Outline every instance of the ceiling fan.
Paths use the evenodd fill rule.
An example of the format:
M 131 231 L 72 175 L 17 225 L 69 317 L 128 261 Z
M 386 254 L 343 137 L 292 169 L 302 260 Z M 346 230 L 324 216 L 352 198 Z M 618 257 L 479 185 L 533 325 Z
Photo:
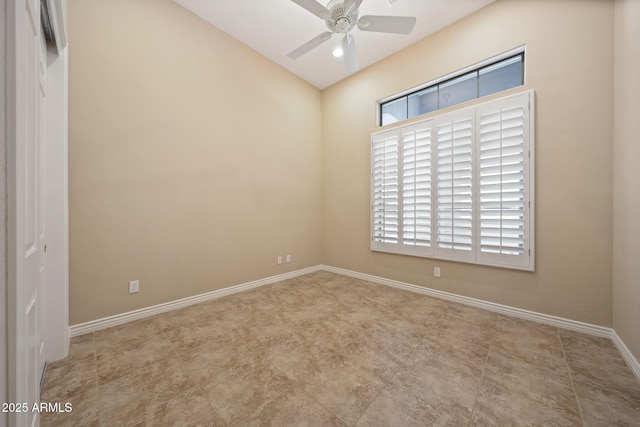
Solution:
M 359 67 L 354 36 L 349 32 L 357 26 L 362 31 L 402 34 L 410 34 L 416 23 L 416 17 L 380 16 L 366 15 L 360 17 L 359 8 L 363 0 L 330 0 L 326 7 L 314 0 L 292 0 L 292 1 L 325 21 L 329 30 L 315 37 L 291 52 L 287 56 L 292 59 L 297 59 L 330 39 L 335 33 L 344 34 L 342 41 L 343 54 L 347 71 L 351 73 L 357 71 Z

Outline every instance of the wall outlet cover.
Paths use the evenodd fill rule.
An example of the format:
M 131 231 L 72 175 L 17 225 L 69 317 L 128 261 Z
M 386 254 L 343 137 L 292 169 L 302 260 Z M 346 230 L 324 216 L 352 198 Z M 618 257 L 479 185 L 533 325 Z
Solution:
M 134 280 L 129 282 L 129 293 L 135 293 L 139 292 L 139 288 L 140 282 L 139 280 Z

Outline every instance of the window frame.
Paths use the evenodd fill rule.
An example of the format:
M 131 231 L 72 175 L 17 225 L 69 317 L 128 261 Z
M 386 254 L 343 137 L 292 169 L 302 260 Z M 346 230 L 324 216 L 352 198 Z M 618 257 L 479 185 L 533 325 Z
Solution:
M 521 46 L 465 68 L 396 94 L 380 99 L 376 101 L 376 126 L 392 126 L 403 121 L 428 114 L 432 114 L 443 109 L 450 108 L 480 99 L 501 92 L 501 91 L 494 92 L 480 96 L 479 79 L 477 82 L 477 91 L 476 96 L 466 101 L 448 106 L 439 107 L 439 101 L 440 95 L 439 87 L 467 75 L 475 73 L 477 80 L 481 71 L 491 67 L 506 60 L 520 56 L 522 65 L 522 74 L 521 78 L 522 84 L 505 90 L 509 90 L 526 85 L 526 69 L 525 65 L 526 55 L 526 46 Z M 409 116 L 410 107 L 409 102 L 411 96 L 430 89 L 435 90 L 438 105 L 437 109 L 424 113 Z M 383 124 L 383 106 L 401 100 L 405 99 L 407 114 L 406 119 L 391 123 Z
M 535 94 L 533 90 L 527 90 L 518 93 L 456 109 L 438 113 L 427 118 L 386 128 L 371 134 L 371 183 L 370 188 L 371 220 L 370 235 L 372 251 L 406 255 L 529 271 L 535 271 Z M 522 229 L 522 255 L 514 255 L 501 253 L 493 254 L 482 248 L 481 231 L 481 214 L 487 212 L 487 208 L 481 208 L 481 119 L 495 113 L 490 112 L 499 110 L 501 114 L 509 108 L 522 108 L 522 142 L 517 144 L 522 146 Z M 437 130 L 444 124 L 466 119 L 472 120 L 471 163 L 471 197 L 472 201 L 471 220 L 471 251 L 446 250 L 439 246 L 438 221 L 438 200 L 437 178 L 439 171 L 438 143 Z M 405 191 L 403 175 L 405 159 L 403 147 L 406 133 L 429 130 L 429 152 L 431 165 L 429 169 L 430 192 L 429 197 L 430 238 L 428 247 L 420 247 L 413 244 L 405 245 L 405 232 L 403 195 Z M 374 151 L 376 141 L 396 138 L 397 148 L 397 197 L 397 243 L 376 241 L 374 230 L 376 218 L 380 218 L 379 212 L 376 212 L 376 201 L 381 202 L 374 186 L 376 175 Z M 500 222 L 500 239 L 506 227 Z M 501 148 L 505 138 L 501 132 L 500 140 Z M 500 159 L 508 156 L 500 151 Z M 507 193 L 501 191 L 501 196 Z

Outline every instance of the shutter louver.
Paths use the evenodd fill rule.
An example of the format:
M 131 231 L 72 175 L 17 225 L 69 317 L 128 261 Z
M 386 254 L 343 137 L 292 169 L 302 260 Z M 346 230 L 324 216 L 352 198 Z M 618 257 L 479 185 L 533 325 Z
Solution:
M 473 226 L 472 167 L 473 160 L 472 151 L 473 122 L 470 118 L 457 121 L 453 121 L 437 127 L 437 220 L 436 224 L 438 248 L 459 251 L 472 251 L 473 245 Z
M 478 121 L 479 153 L 478 163 L 479 173 L 479 231 L 480 235 L 479 250 L 479 258 L 497 262 L 514 263 L 513 257 L 519 257 L 523 260 L 516 263 L 526 265 L 528 261 L 527 246 L 526 190 L 525 183 L 527 181 L 525 165 L 527 152 L 526 145 L 526 102 L 522 101 L 479 111 Z
M 402 232 L 404 252 L 409 252 L 431 254 L 431 135 L 431 130 L 427 123 L 404 128 L 402 133 Z
M 373 181 L 372 192 L 373 205 L 372 209 L 373 243 L 392 244 L 399 244 L 399 177 L 398 136 L 381 136 L 373 140 L 372 147 L 373 152 L 372 177 Z

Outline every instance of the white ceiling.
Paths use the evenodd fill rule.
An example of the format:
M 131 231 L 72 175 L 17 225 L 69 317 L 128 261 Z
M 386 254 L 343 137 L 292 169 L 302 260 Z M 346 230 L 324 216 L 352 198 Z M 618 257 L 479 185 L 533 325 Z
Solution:
M 287 57 L 288 53 L 328 29 L 324 21 L 290 0 L 174 0 L 179 4 L 243 43 L 317 87 L 323 89 L 347 77 L 343 59 L 332 57 L 332 50 L 340 44 L 341 36 L 335 35 L 328 41 L 295 61 Z M 363 32 L 356 28 L 350 33 L 355 35 L 360 69 L 367 67 L 491 3 L 496 0 L 398 0 L 394 6 L 390 6 L 390 0 L 364 0 L 360 8 L 360 15 L 415 16 L 418 20 L 411 35 L 404 35 Z M 320 0 L 324 6 L 329 2 Z

